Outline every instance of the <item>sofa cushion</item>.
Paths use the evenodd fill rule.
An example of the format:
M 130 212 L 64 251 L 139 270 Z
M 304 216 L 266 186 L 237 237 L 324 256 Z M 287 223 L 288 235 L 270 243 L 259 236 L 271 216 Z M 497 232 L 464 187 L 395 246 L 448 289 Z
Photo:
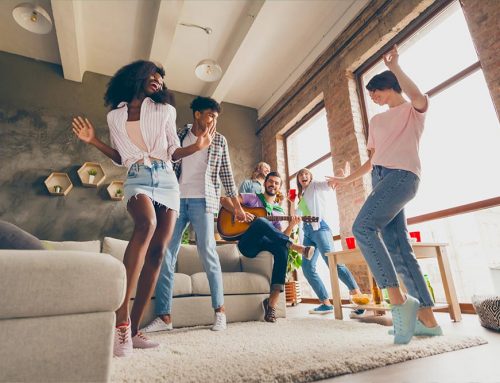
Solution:
M 270 290 L 269 282 L 264 276 L 257 274 L 242 272 L 228 272 L 222 274 L 223 280 L 224 295 L 256 294 L 268 294 Z M 211 295 L 207 276 L 205 272 L 202 272 L 191 275 L 192 289 L 194 295 Z
M 88 252 L 101 253 L 101 243 L 99 240 L 89 241 L 63 241 L 61 242 L 41 240 L 43 246 L 45 250 L 70 251 L 84 251 Z
M 262 275 L 266 277 L 270 282 L 272 271 L 273 263 L 274 259 L 272 254 L 267 251 L 262 251 L 254 258 L 250 258 L 243 256 L 241 258 L 241 263 L 242 271 Z
M 173 295 L 174 297 L 192 295 L 192 284 L 191 277 L 188 275 L 180 273 L 175 273 L 174 276 L 174 284 Z
M 124 265 L 111 257 L 103 257 L 102 254 L 77 251 L 16 250 L 0 250 L 0 294 L 1 298 L 0 319 L 76 314 L 114 311 L 119 307 L 125 296 L 126 276 Z
M 124 240 L 117 239 L 109 237 L 105 237 L 103 241 L 102 253 L 113 255 L 112 256 L 122 262 L 124 257 L 125 250 L 128 244 L 128 241 Z
M 39 239 L 27 232 L 23 230 L 15 225 L 5 221 L 0 220 L 0 249 L 15 249 L 38 250 L 42 250 L 44 249 Z
M 199 256 L 196 245 L 181 245 L 178 256 L 177 263 L 177 272 L 184 273 L 190 275 L 200 272 L 204 272 L 204 268 Z M 222 272 L 237 272 L 241 271 L 240 254 L 235 244 L 227 244 L 225 245 L 217 246 L 216 249 L 220 261 Z

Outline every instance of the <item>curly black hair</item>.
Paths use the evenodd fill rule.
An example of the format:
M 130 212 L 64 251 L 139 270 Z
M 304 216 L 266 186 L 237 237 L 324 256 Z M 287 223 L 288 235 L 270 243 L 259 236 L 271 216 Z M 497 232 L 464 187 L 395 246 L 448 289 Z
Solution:
M 211 98 L 207 97 L 198 96 L 191 102 L 190 106 L 191 110 L 192 108 L 193 116 L 196 111 L 198 111 L 202 112 L 206 110 L 211 110 L 218 113 L 221 113 L 221 107 L 219 103 L 215 100 Z
M 138 60 L 123 67 L 118 70 L 108 83 L 106 92 L 104 96 L 105 105 L 110 107 L 115 110 L 120 102 L 130 102 L 135 97 L 140 95 L 143 91 L 145 84 L 149 79 L 152 74 L 157 73 L 163 78 L 165 74 L 164 68 L 150 61 Z M 174 100 L 173 95 L 163 83 L 162 89 L 149 96 L 153 101 L 157 103 L 174 105 Z

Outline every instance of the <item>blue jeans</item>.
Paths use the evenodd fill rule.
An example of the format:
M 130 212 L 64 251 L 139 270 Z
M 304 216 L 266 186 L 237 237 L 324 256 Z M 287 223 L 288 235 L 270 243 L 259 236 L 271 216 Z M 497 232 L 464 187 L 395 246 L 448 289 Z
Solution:
M 216 249 L 216 244 L 214 236 L 214 214 L 206 212 L 206 203 L 204 198 L 180 198 L 180 211 L 168 249 L 166 256 L 163 261 L 155 292 L 155 314 L 162 315 L 170 314 L 173 295 L 174 275 L 177 256 L 180 246 L 183 233 L 190 221 L 196 234 L 196 243 L 199 257 L 201 258 L 209 283 L 212 301 L 212 307 L 216 309 L 224 305 L 222 273 L 219 259 Z
M 308 282 L 318 297 L 320 301 L 328 300 L 328 293 L 322 281 L 316 271 L 316 264 L 320 255 L 328 266 L 328 259 L 324 254 L 334 251 L 334 245 L 331 231 L 328 225 L 322 219 L 319 230 L 314 231 L 311 224 L 307 223 L 303 224 L 304 237 L 303 246 L 315 246 L 315 251 L 313 257 L 309 260 L 302 258 L 302 268 L 305 276 Z M 347 286 L 349 290 L 353 290 L 359 288 L 350 271 L 345 265 L 339 264 L 337 268 L 340 280 Z
M 353 232 L 359 247 L 369 266 L 380 288 L 399 287 L 397 273 L 401 277 L 410 295 L 418 299 L 422 307 L 430 307 L 434 305 L 411 245 L 410 239 L 407 228 L 404 207 L 416 194 L 420 179 L 412 172 L 396 169 L 390 169 L 380 166 L 374 166 L 372 172 L 372 179 L 373 191 L 368 197 L 360 211 L 353 225 Z

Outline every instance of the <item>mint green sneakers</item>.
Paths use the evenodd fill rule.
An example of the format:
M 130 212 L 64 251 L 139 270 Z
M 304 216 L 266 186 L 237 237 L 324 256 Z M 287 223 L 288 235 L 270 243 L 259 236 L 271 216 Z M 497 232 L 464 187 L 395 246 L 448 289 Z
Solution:
M 417 314 L 420 305 L 417 299 L 407 294 L 407 300 L 402 305 L 393 305 L 392 313 L 394 329 L 395 334 L 394 339 L 394 344 L 408 344 L 414 334 L 417 318 Z
M 418 318 L 416 322 L 414 336 L 442 336 L 443 332 L 440 326 L 439 325 L 430 328 L 425 326 Z M 388 332 L 389 335 L 394 335 L 394 329 L 390 329 Z

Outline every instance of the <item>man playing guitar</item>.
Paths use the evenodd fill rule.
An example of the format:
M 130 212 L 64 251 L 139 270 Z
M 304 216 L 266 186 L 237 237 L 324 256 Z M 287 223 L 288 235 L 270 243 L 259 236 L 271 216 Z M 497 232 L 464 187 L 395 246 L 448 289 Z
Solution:
M 268 251 L 275 257 L 272 271 L 270 296 L 263 301 L 264 319 L 268 322 L 276 322 L 276 307 L 278 303 L 279 295 L 284 289 L 289 248 L 297 251 L 307 258 L 311 258 L 315 251 L 315 247 L 296 244 L 289 238 L 293 229 L 302 219 L 297 216 L 290 217 L 288 226 L 283 230 L 280 221 L 270 221 L 263 217 L 256 218 L 253 214 L 246 212 L 246 221 L 251 223 L 248 229 L 241 237 L 238 243 L 238 248 L 243 255 L 250 258 L 254 258 L 262 251 Z M 261 207 L 266 209 L 268 215 L 285 215 L 280 206 L 275 203 L 275 197 L 282 183 L 281 176 L 276 172 L 270 172 L 265 178 L 263 194 L 248 193 L 240 194 L 238 198 L 242 206 L 251 207 Z M 235 209 L 230 198 L 222 197 L 221 202 L 223 208 L 233 213 Z

